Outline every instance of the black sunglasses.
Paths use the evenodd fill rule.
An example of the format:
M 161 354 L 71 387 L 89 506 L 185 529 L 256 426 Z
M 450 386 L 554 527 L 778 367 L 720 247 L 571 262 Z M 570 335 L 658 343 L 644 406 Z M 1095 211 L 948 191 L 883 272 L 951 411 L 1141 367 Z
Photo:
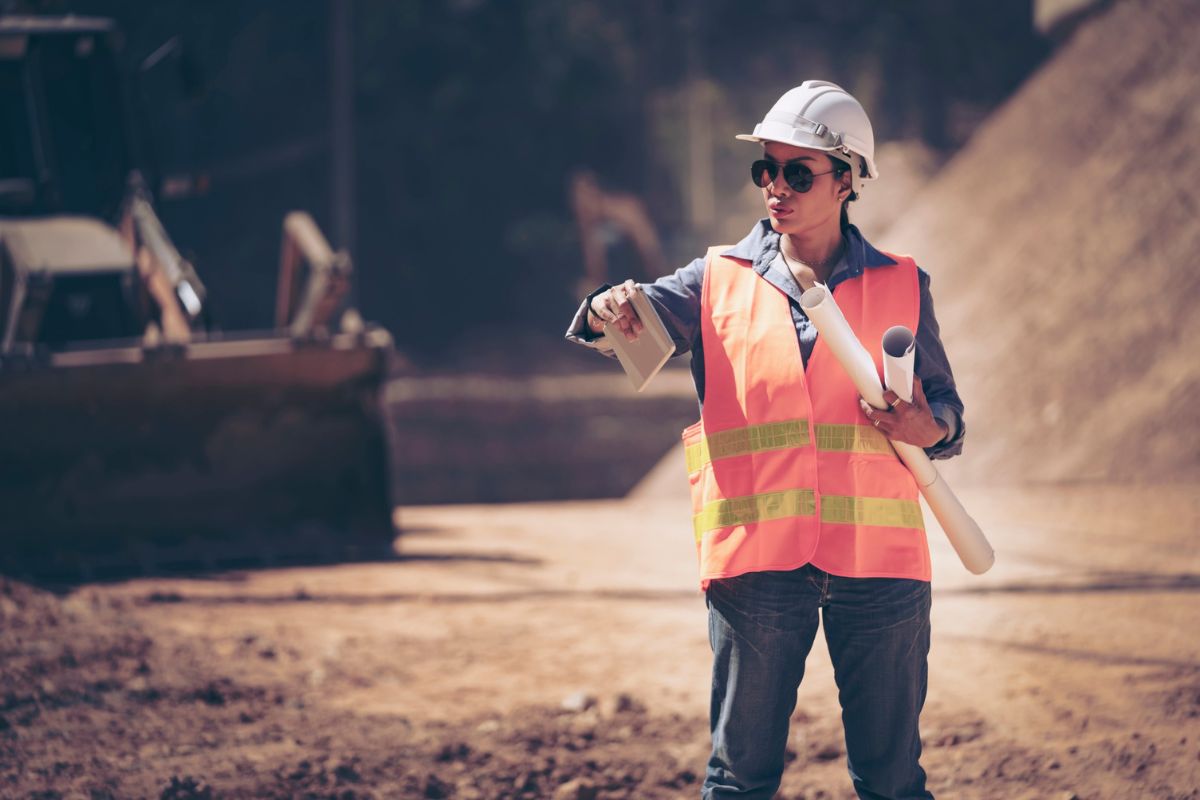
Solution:
M 809 192 L 813 185 L 813 179 L 818 176 L 832 173 L 838 170 L 831 170 L 821 173 L 814 173 L 804 164 L 797 162 L 791 162 L 784 164 L 769 160 L 755 160 L 751 166 L 751 174 L 752 180 L 759 188 L 765 188 L 774 181 L 781 166 L 786 184 L 793 190 L 799 193 Z

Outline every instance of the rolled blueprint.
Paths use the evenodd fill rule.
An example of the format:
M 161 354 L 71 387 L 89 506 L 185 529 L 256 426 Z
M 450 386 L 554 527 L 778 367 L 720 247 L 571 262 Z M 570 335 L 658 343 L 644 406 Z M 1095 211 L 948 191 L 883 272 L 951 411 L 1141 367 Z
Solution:
M 974 574 L 983 574 L 994 564 L 994 551 L 980 528 L 942 478 L 922 448 L 902 441 L 890 441 L 898 456 L 914 476 L 921 492 L 964 566 Z M 869 353 L 858 340 L 836 304 L 830 291 L 823 284 L 818 284 L 801 295 L 801 306 L 839 362 L 847 372 L 863 398 L 877 410 L 887 408 L 877 370 Z M 904 339 L 901 335 L 892 339 Z
M 882 340 L 884 375 L 884 385 L 896 393 L 899 398 L 906 402 L 912 402 L 912 387 L 915 357 L 915 337 L 909 329 L 903 326 L 893 326 L 884 333 Z

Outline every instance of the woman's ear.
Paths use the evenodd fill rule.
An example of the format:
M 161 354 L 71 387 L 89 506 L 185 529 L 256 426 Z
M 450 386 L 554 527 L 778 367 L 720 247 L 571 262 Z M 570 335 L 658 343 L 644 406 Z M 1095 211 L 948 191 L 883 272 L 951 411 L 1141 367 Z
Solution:
M 840 201 L 844 201 L 849 197 L 852 192 L 852 179 L 849 172 L 845 172 L 840 175 L 840 184 L 838 196 Z

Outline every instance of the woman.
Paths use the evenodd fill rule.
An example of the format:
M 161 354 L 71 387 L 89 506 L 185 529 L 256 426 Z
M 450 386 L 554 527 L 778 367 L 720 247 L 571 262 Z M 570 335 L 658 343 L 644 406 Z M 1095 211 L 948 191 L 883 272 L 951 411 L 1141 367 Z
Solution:
M 883 437 L 924 447 L 933 459 L 960 453 L 963 434 L 962 407 L 939 335 L 926 274 L 910 259 L 876 251 L 848 221 L 847 206 L 876 174 L 872 126 L 860 104 L 838 85 L 808 80 L 782 96 L 752 134 L 737 137 L 763 146 L 750 171 L 769 214 L 735 247 L 717 247 L 672 275 L 642 286 L 682 352 L 690 350 L 702 419 L 684 433 L 693 500 L 694 524 L 714 659 L 710 715 L 713 746 L 702 791 L 703 798 L 769 798 L 779 786 L 796 690 L 821 619 L 839 690 L 851 780 L 860 798 L 931 798 L 920 763 L 919 715 L 926 693 L 930 595 L 929 559 L 915 483 Z M 883 330 L 900 323 L 915 331 L 917 348 L 912 402 L 885 391 L 889 409 L 878 411 L 864 403 L 801 309 L 801 292 L 824 283 L 880 369 L 879 341 Z M 594 291 L 581 306 L 567 337 L 606 352 L 602 331 L 635 339 L 643 328 L 628 299 L 634 283 Z

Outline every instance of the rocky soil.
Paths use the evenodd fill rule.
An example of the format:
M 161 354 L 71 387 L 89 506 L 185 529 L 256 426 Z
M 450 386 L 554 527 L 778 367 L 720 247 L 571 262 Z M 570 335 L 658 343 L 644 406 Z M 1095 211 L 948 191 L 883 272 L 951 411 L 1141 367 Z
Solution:
M 395 561 L 154 578 L 46 589 L 6 580 L 0 594 L 0 796 L 19 798 L 696 798 L 707 754 L 708 649 L 702 596 L 696 591 L 684 496 L 635 501 L 410 508 L 400 512 L 408 530 Z M 1112 486 L 963 492 L 961 497 L 990 535 L 1000 555 L 994 571 L 977 578 L 961 569 L 936 526 L 930 528 L 935 567 L 930 693 L 923 720 L 924 763 L 939 799 L 1200 798 L 1200 603 L 1200 559 L 1193 542 L 1200 509 L 1191 486 L 1117 491 Z M 783 799 L 851 798 L 829 658 L 817 637 L 793 722 Z

